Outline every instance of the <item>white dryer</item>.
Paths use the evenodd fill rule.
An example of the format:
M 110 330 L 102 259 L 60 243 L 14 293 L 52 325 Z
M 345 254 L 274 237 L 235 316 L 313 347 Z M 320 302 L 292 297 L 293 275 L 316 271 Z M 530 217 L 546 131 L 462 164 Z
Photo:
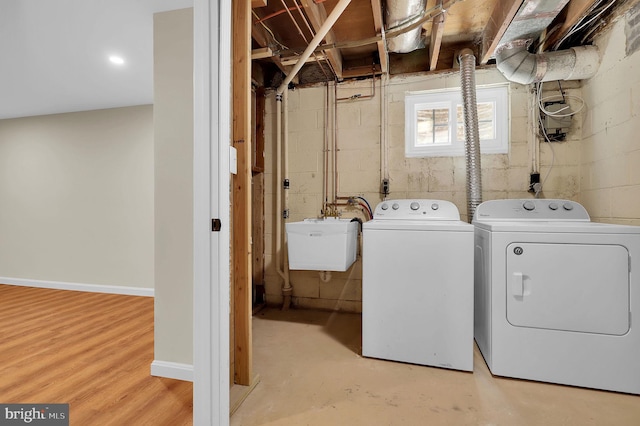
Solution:
M 630 393 L 640 394 L 640 325 L 636 317 L 640 312 L 640 227 L 591 222 L 584 206 L 569 200 L 536 199 L 532 200 L 496 200 L 483 203 L 476 210 L 473 222 L 475 228 L 475 339 L 491 372 L 496 375 Z
M 363 223 L 363 321 L 362 350 L 363 356 L 445 368 L 473 371 L 473 225 L 461 221 L 457 207 L 449 201 L 422 200 L 394 200 L 382 202 L 376 207 L 373 220 Z

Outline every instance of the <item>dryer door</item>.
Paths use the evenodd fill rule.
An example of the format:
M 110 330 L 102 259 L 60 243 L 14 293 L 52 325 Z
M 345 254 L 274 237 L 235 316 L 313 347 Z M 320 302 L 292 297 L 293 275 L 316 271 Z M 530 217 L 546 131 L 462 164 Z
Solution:
M 507 269 L 506 273 L 507 319 L 513 326 L 617 335 L 624 335 L 629 329 L 629 253 L 625 247 L 618 245 L 602 245 L 546 243 L 512 243 L 507 248 Z

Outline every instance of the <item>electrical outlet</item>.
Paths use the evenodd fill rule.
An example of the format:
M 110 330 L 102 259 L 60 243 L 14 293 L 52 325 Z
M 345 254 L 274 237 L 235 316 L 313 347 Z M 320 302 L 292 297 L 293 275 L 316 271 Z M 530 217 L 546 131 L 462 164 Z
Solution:
M 536 193 L 534 184 L 535 185 L 540 183 L 540 174 L 538 173 L 531 173 L 530 176 L 530 182 L 528 191 L 534 193 Z

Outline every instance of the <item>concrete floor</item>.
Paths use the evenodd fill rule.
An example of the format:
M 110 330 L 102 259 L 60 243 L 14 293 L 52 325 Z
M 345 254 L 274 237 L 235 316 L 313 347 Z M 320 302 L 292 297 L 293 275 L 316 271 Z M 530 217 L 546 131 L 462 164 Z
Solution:
M 365 358 L 361 356 L 361 315 L 353 314 L 298 310 L 281 311 L 274 308 L 266 308 L 253 317 L 254 370 L 262 380 L 231 418 L 231 425 L 316 425 L 320 426 L 355 425 L 574 425 L 640 425 L 640 397 L 631 395 L 511 379 L 492 377 L 477 347 L 474 356 L 474 373 L 419 366 Z

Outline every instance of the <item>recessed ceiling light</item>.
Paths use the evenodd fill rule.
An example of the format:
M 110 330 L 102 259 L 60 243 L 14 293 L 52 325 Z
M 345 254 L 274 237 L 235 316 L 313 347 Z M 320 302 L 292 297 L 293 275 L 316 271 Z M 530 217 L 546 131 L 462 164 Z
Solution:
M 117 65 L 123 65 L 125 61 L 124 60 L 122 57 L 113 55 L 109 57 L 109 61 Z

